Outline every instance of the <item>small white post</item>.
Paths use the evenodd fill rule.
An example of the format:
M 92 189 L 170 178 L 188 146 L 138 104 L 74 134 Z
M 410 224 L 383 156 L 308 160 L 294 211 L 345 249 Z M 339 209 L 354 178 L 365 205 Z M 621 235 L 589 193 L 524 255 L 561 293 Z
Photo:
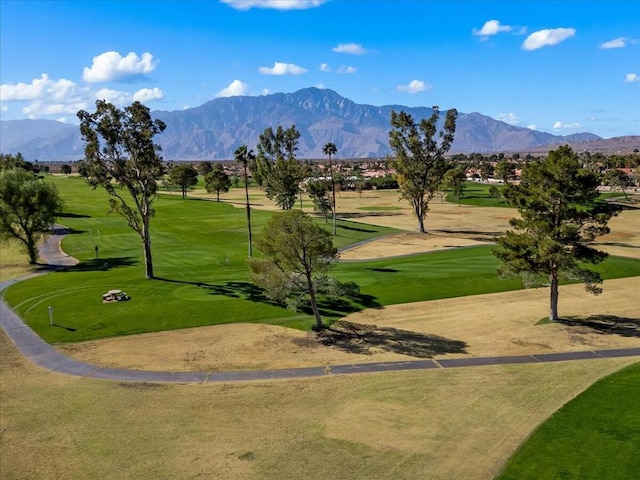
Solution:
M 48 309 L 49 315 L 50 325 L 53 325 L 53 316 L 54 308 L 51 306 L 49 306 Z

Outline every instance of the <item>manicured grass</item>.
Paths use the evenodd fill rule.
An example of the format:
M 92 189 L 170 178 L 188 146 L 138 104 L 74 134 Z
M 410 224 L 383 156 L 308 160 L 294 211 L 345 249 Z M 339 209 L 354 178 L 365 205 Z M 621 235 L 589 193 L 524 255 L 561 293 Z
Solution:
M 498 207 L 511 208 L 502 197 L 497 199 L 489 194 L 489 190 L 492 185 L 478 182 L 465 182 L 465 189 L 463 193 L 463 197 L 458 200 L 451 192 L 447 193 L 446 200 L 451 203 L 466 205 L 493 207 Z M 603 200 L 609 198 L 619 197 L 623 194 L 619 192 L 603 192 L 599 194 L 599 200 Z M 503 188 L 503 184 L 493 184 L 500 190 Z
M 532 436 L 516 453 L 498 479 L 503 480 L 588 479 L 626 480 L 638 477 L 640 470 L 640 412 L 638 408 L 640 396 L 640 364 L 635 364 L 601 380 L 564 406 L 536 430 Z
M 25 252 L 25 250 L 16 240 L 2 240 L 0 243 L 0 281 L 5 281 L 20 277 L 37 269 L 37 267 L 28 266 L 28 256 Z
M 446 200 L 451 203 L 467 205 L 510 208 L 509 206 L 502 197 L 497 199 L 489 195 L 489 189 L 493 185 L 475 182 L 465 182 L 465 189 L 462 197 L 458 200 L 453 193 L 447 193 Z M 494 184 L 497 188 L 501 189 L 503 185 Z
M 63 243 L 64 251 L 82 261 L 78 266 L 17 284 L 7 290 L 4 297 L 16 310 L 47 342 L 67 342 L 138 333 L 237 322 L 260 322 L 308 330 L 314 321 L 308 312 L 292 312 L 267 300 L 250 281 L 245 263 L 247 254 L 245 210 L 227 204 L 171 195 L 161 195 L 155 205 L 156 215 L 152 223 L 152 239 L 156 280 L 146 280 L 143 275 L 140 239 L 117 214 L 106 214 L 106 193 L 89 189 L 80 178 L 54 177 L 66 201 L 66 217 L 60 220 L 74 231 Z M 501 279 L 496 272 L 499 262 L 491 255 L 491 247 L 484 246 L 383 260 L 339 264 L 333 272 L 340 280 L 357 282 L 361 289 L 361 295 L 349 302 L 326 302 L 322 304 L 323 315 L 330 321 L 363 308 L 434 299 L 518 289 L 522 286 L 517 279 Z M 386 228 L 339 220 L 335 245 L 340 247 L 396 231 Z M 606 279 L 640 275 L 640 261 L 612 257 L 599 267 Z M 114 287 L 125 291 L 133 298 L 128 303 L 102 304 L 101 295 Z M 252 216 L 256 236 L 272 212 L 255 210 Z M 48 305 L 53 307 L 56 326 L 49 326 Z M 331 225 L 318 218 L 318 223 L 328 229 Z M 99 247 L 99 258 L 95 259 L 95 246 Z
M 310 315 L 292 312 L 267 300 L 250 282 L 246 266 L 247 242 L 245 210 L 223 203 L 188 198 L 184 200 L 178 195 L 161 195 L 155 204 L 156 216 L 152 222 L 152 239 L 156 280 L 146 280 L 143 276 L 140 240 L 118 214 L 107 214 L 107 195 L 100 190 L 94 191 L 87 187 L 82 179 L 75 177 L 52 177 L 66 201 L 65 216 L 59 220 L 74 231 L 62 242 L 65 252 L 81 260 L 79 266 L 21 283 L 6 291 L 5 298 L 47 341 L 59 342 L 222 323 L 252 321 L 286 325 L 295 328 L 308 329 L 312 323 Z M 389 228 L 371 226 L 340 220 L 335 244 L 339 247 L 396 231 Z M 124 290 L 133 298 L 129 303 L 102 304 L 101 295 L 114 287 Z M 273 213 L 254 209 L 251 215 L 256 236 Z M 49 326 L 47 306 L 53 306 L 56 327 Z M 318 223 L 329 229 L 331 225 L 318 218 Z M 95 259 L 95 246 L 98 246 L 99 258 Z

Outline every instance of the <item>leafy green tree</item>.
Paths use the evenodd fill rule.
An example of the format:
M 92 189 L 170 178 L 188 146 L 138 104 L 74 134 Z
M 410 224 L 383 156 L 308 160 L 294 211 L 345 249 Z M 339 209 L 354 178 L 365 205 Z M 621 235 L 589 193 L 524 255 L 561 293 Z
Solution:
M 315 212 L 323 214 L 326 222 L 327 222 L 327 214 L 332 211 L 332 206 L 328 196 L 331 186 L 330 182 L 323 178 L 312 178 L 307 183 L 307 191 L 313 203 Z
M 212 163 L 209 161 L 202 161 L 200 162 L 199 162 L 196 168 L 198 174 L 203 176 L 203 177 L 208 173 L 212 171 L 213 169 Z
M 443 129 L 438 134 L 436 124 L 440 116 L 438 106 L 433 106 L 433 113 L 429 119 L 424 119 L 417 125 L 411 115 L 403 111 L 399 113 L 392 111 L 391 116 L 390 146 L 396 155 L 390 164 L 395 168 L 400 188 L 401 198 L 408 201 L 412 204 L 414 214 L 418 220 L 418 229 L 419 233 L 425 233 L 424 220 L 428 211 L 428 204 L 438 190 L 445 172 L 445 165 L 444 154 L 449 151 L 453 142 L 456 127 L 457 111 L 453 108 L 446 113 Z
M 558 284 L 562 277 L 577 279 L 585 283 L 587 291 L 597 295 L 603 290 L 598 285 L 603 282 L 598 274 L 583 265 L 600 263 L 608 255 L 588 245 L 596 238 L 610 231 L 606 224 L 615 213 L 610 207 L 597 202 L 599 180 L 597 174 L 581 168 L 578 156 L 567 146 L 562 146 L 550 152 L 548 158 L 530 163 L 524 167 L 520 184 L 509 184 L 503 190 L 503 196 L 508 203 L 517 208 L 522 217 L 510 219 L 510 225 L 515 229 L 507 231 L 506 236 L 497 239 L 500 247 L 493 252 L 504 264 L 500 271 L 504 274 L 519 274 L 526 280 L 541 283 L 546 280 L 550 286 L 550 320 L 558 320 Z
M 460 167 L 456 167 L 446 171 L 445 176 L 444 174 L 443 182 L 447 188 L 451 189 L 452 192 L 458 201 L 458 205 L 460 205 L 460 200 L 463 195 L 465 187 L 466 175 L 464 169 Z
M 246 211 L 248 231 L 248 257 L 252 259 L 252 236 L 251 217 L 250 206 L 249 191 L 248 168 L 255 159 L 255 156 L 252 150 L 248 149 L 247 145 L 241 145 L 234 151 L 234 158 L 236 162 L 242 166 L 245 189 L 246 205 Z
M 19 152 L 15 154 L 0 154 L 0 170 L 10 169 L 15 168 L 20 168 L 24 170 L 31 171 L 35 173 L 39 173 L 39 167 L 35 164 L 25 160 L 22 154 Z
M 300 163 L 296 160 L 295 153 L 298 149 L 298 141 L 300 134 L 294 124 L 285 130 L 282 126 L 278 126 L 275 132 L 270 126 L 260 135 L 259 139 L 257 160 L 256 164 L 258 173 L 264 180 L 266 195 L 284 210 L 289 210 L 294 206 L 299 190 L 299 185 L 303 178 L 304 174 Z M 255 174 L 255 169 L 251 172 Z
M 336 235 L 337 230 L 336 219 L 336 193 L 334 175 L 332 161 L 332 155 L 335 155 L 337 152 L 337 148 L 335 144 L 331 142 L 327 142 L 323 147 L 323 153 L 328 156 L 329 162 L 329 167 L 328 171 L 330 176 L 331 189 L 332 195 L 331 205 L 332 217 L 332 227 L 333 235 Z
M 65 175 L 68 175 L 72 173 L 72 168 L 71 166 L 67 164 L 63 164 L 61 167 L 61 173 Z
M 493 175 L 494 173 L 494 168 L 492 164 L 489 162 L 483 161 L 479 163 L 478 169 L 480 176 L 481 181 L 486 182 L 488 179 L 488 177 Z
M 500 202 L 499 201 L 502 196 L 502 192 L 501 189 L 494 185 L 490 185 L 488 192 L 490 197 L 496 198 L 496 202 Z
M 299 209 L 274 214 L 263 230 L 256 243 L 263 257 L 250 259 L 248 264 L 253 282 L 264 289 L 268 297 L 274 300 L 286 303 L 289 308 L 295 311 L 302 304 L 308 303 L 311 307 L 318 328 L 324 328 L 318 305 L 318 295 L 337 295 L 339 291 L 338 284 L 327 276 L 327 272 L 338 260 L 338 253 L 333 244 L 332 235 L 318 225 L 307 215 Z
M 188 164 L 180 164 L 182 165 L 175 166 L 169 170 L 169 178 L 171 183 L 181 190 L 183 200 L 187 195 L 187 191 L 192 187 L 196 185 L 198 181 L 198 172 L 195 168 Z
M 498 178 L 502 180 L 505 185 L 509 183 L 510 179 L 511 179 L 515 176 L 516 168 L 516 164 L 512 163 L 507 160 L 500 160 L 496 165 L 495 169 L 495 173 L 498 177 Z
M 63 207 L 63 202 L 55 185 L 45 181 L 33 172 L 14 167 L 14 168 L 0 170 L 0 236 L 6 238 L 12 238 L 20 242 L 26 248 L 30 264 L 36 264 L 38 255 L 37 243 L 41 236 L 50 231 L 52 226 Z
M 165 130 L 165 125 L 161 120 L 152 120 L 149 108 L 139 102 L 135 102 L 122 110 L 103 100 L 97 100 L 95 113 L 79 110 L 80 129 L 85 145 L 85 159 L 87 163 L 88 173 L 87 181 L 93 188 L 102 187 L 111 197 L 109 202 L 112 210 L 117 212 L 125 218 L 130 226 L 142 239 L 146 278 L 154 278 L 151 244 L 150 220 L 154 213 L 152 205 L 157 195 L 159 181 L 163 178 L 165 172 L 160 153 L 160 146 L 153 143 L 153 137 Z M 129 196 L 129 200 L 124 196 L 127 192 Z
M 87 162 L 84 160 L 80 160 L 75 162 L 76 171 L 77 171 L 80 176 L 86 179 L 89 175 L 89 168 Z
M 219 202 L 221 193 L 227 193 L 231 185 L 231 180 L 229 175 L 224 170 L 223 166 L 218 162 L 213 168 L 214 169 L 205 176 L 205 187 L 208 193 L 216 192 L 217 200 Z
M 603 184 L 609 186 L 613 190 L 620 190 L 623 194 L 625 196 L 625 200 L 630 200 L 624 188 L 633 187 L 634 184 L 632 179 L 628 175 L 622 171 L 614 168 L 607 170 L 603 176 L 602 181 Z
M 367 186 L 366 180 L 363 174 L 363 171 L 360 165 L 357 164 L 353 166 L 351 173 L 352 183 L 360 198 L 364 189 L 365 190 Z

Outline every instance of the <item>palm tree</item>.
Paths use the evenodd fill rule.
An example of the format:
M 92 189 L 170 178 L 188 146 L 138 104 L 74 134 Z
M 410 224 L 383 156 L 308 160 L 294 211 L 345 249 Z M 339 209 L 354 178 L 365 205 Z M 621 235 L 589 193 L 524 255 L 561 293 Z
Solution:
M 252 258 L 252 235 L 251 226 L 250 207 L 248 185 L 248 181 L 247 168 L 249 163 L 256 159 L 252 150 L 249 150 L 246 145 L 241 145 L 234 151 L 234 158 L 237 163 L 242 164 L 243 168 L 246 199 L 246 206 L 248 230 L 248 257 Z
M 336 235 L 336 197 L 334 177 L 333 172 L 331 159 L 333 155 L 337 153 L 337 148 L 335 144 L 330 142 L 323 146 L 323 153 L 329 157 L 329 169 L 331 177 L 332 197 L 332 206 L 333 228 L 333 235 Z

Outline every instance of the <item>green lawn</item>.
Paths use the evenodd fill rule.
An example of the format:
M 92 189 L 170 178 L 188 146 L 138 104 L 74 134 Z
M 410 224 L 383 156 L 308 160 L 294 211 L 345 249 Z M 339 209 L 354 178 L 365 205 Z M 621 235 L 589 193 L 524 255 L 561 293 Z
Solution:
M 66 214 L 60 221 L 74 230 L 63 242 L 64 251 L 82 261 L 78 266 L 16 284 L 6 291 L 5 298 L 16 310 L 47 342 L 67 342 L 138 333 L 234 322 L 257 322 L 281 325 L 301 329 L 310 329 L 314 319 L 305 312 L 292 312 L 267 300 L 250 281 L 246 264 L 247 247 L 245 210 L 228 204 L 188 198 L 184 200 L 175 195 L 161 195 L 155 204 L 156 216 L 152 222 L 152 239 L 156 280 L 145 280 L 141 260 L 141 241 L 120 216 L 107 213 L 106 194 L 100 190 L 92 191 L 78 177 L 52 177 L 66 201 Z M 357 282 L 362 295 L 348 302 L 322 303 L 322 311 L 329 321 L 363 308 L 433 299 L 510 290 L 521 288 L 519 280 L 499 278 L 496 272 L 499 263 L 491 253 L 491 247 L 485 246 L 365 262 L 340 263 L 333 272 L 340 280 Z M 335 244 L 340 247 L 389 233 L 396 230 L 340 220 Z M 640 275 L 640 261 L 612 257 L 598 267 L 606 279 Z M 114 287 L 125 291 L 133 298 L 128 303 L 102 304 L 101 295 Z M 252 214 L 255 235 L 271 216 L 271 212 L 255 210 Z M 54 307 L 54 327 L 49 325 L 48 306 Z M 318 223 L 329 229 L 331 225 L 318 218 Z M 95 259 L 95 246 L 99 247 L 99 258 Z
M 568 479 L 592 480 L 628 480 L 639 477 L 640 468 L 640 364 L 635 364 L 595 383 L 586 391 L 565 405 L 537 429 L 532 436 L 516 453 L 497 480 L 543 480 Z
M 462 198 L 458 199 L 450 192 L 447 193 L 446 200 L 451 203 L 458 203 L 466 205 L 493 207 L 499 207 L 510 208 L 508 204 L 501 197 L 497 199 L 489 194 L 489 190 L 492 185 L 478 182 L 465 182 L 465 189 Z M 608 198 L 619 197 L 623 194 L 619 192 L 601 192 L 598 198 L 601 200 Z M 503 187 L 501 184 L 495 184 L 500 191 Z

